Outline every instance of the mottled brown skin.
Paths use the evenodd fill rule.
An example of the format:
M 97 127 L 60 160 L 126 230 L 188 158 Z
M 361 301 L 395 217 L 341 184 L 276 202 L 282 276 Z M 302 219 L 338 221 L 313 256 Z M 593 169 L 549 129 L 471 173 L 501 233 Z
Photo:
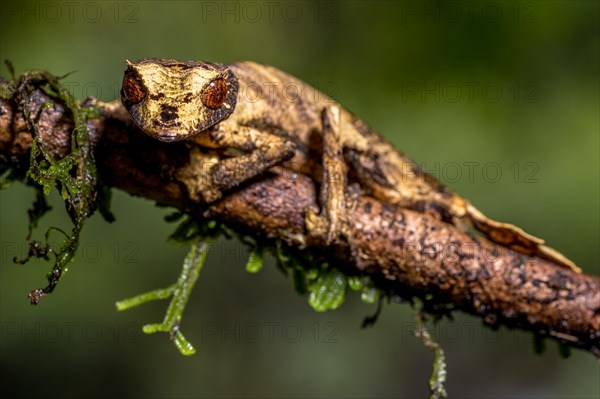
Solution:
M 234 63 L 229 65 L 156 59 L 147 59 L 129 64 L 125 74 L 122 100 L 137 125 L 148 134 L 162 141 L 186 140 L 199 146 L 192 150 L 193 163 L 179 176 L 193 198 L 201 198 L 210 203 L 223 196 L 223 192 L 248 180 L 278 164 L 321 181 L 321 211 L 309 208 L 306 222 L 313 236 L 323 236 L 328 244 L 343 236 L 347 210 L 345 192 L 348 183 L 358 183 L 363 192 L 393 205 L 423 212 L 443 221 L 463 228 L 470 224 L 492 241 L 525 254 L 541 257 L 581 272 L 575 264 L 556 251 L 544 245 L 544 241 L 511 224 L 490 220 L 466 200 L 451 191 L 397 150 L 380 135 L 329 97 L 295 78 L 272 67 L 251 62 Z M 220 107 L 207 103 L 206 98 L 215 96 L 211 92 L 216 86 L 228 88 L 227 96 L 219 92 Z M 223 152 L 229 149 L 239 150 L 243 154 L 235 157 L 222 157 Z M 315 159 L 322 159 L 321 164 L 315 164 Z M 147 93 L 142 100 L 139 93 Z

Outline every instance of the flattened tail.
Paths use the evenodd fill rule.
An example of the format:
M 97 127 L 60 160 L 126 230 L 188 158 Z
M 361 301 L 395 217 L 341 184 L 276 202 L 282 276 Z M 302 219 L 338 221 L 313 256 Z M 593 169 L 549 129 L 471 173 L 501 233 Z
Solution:
M 526 232 L 522 229 L 509 223 L 502 223 L 488 218 L 471 204 L 467 202 L 465 218 L 479 231 L 486 236 L 492 241 L 511 249 L 524 254 L 541 258 L 571 269 L 577 273 L 583 272 L 576 264 L 554 249 L 544 245 L 545 241 Z

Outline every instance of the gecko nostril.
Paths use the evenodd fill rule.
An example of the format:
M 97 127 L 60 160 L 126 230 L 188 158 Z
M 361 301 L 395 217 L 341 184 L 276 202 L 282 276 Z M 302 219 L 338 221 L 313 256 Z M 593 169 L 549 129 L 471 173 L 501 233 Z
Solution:
M 160 115 L 162 120 L 165 122 L 169 122 L 174 120 L 178 118 L 177 107 L 166 105 L 162 105 L 161 107 L 161 111 Z

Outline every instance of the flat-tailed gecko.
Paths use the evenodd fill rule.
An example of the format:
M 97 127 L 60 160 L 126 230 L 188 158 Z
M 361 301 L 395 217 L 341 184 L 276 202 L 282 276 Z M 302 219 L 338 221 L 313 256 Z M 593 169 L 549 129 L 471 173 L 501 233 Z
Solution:
M 122 101 L 136 124 L 147 134 L 165 142 L 185 140 L 192 144 L 190 165 L 178 176 L 192 198 L 212 202 L 222 197 L 225 192 L 277 165 L 308 175 L 321 184 L 320 195 L 321 209 L 307 209 L 306 223 L 309 234 L 320 236 L 328 243 L 343 237 L 347 198 L 346 189 L 349 182 L 359 183 L 362 192 L 394 206 L 407 208 L 430 214 L 448 223 L 462 227 L 472 226 L 493 242 L 528 255 L 537 256 L 580 271 L 574 263 L 555 250 L 544 245 L 544 241 L 511 224 L 498 222 L 487 218 L 468 201 L 453 192 L 421 169 L 374 130 L 329 97 L 296 78 L 273 67 L 252 62 L 241 62 L 228 65 L 197 61 L 184 62 L 164 59 L 144 59 L 133 63 L 127 61 L 122 90 Z

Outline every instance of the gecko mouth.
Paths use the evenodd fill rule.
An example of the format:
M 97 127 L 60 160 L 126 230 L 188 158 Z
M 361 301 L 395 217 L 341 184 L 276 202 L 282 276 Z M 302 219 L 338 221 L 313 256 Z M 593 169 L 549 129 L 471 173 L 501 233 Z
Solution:
M 178 121 L 165 121 L 158 119 L 154 121 L 154 128 L 151 135 L 159 140 L 168 142 L 177 141 L 183 139 L 186 135 L 182 133 L 180 127 L 181 123 Z
M 180 126 L 180 122 L 179 121 L 171 120 L 167 120 L 167 121 L 159 119 L 155 119 L 155 124 L 161 126 L 159 127 L 167 128 L 171 128 Z

